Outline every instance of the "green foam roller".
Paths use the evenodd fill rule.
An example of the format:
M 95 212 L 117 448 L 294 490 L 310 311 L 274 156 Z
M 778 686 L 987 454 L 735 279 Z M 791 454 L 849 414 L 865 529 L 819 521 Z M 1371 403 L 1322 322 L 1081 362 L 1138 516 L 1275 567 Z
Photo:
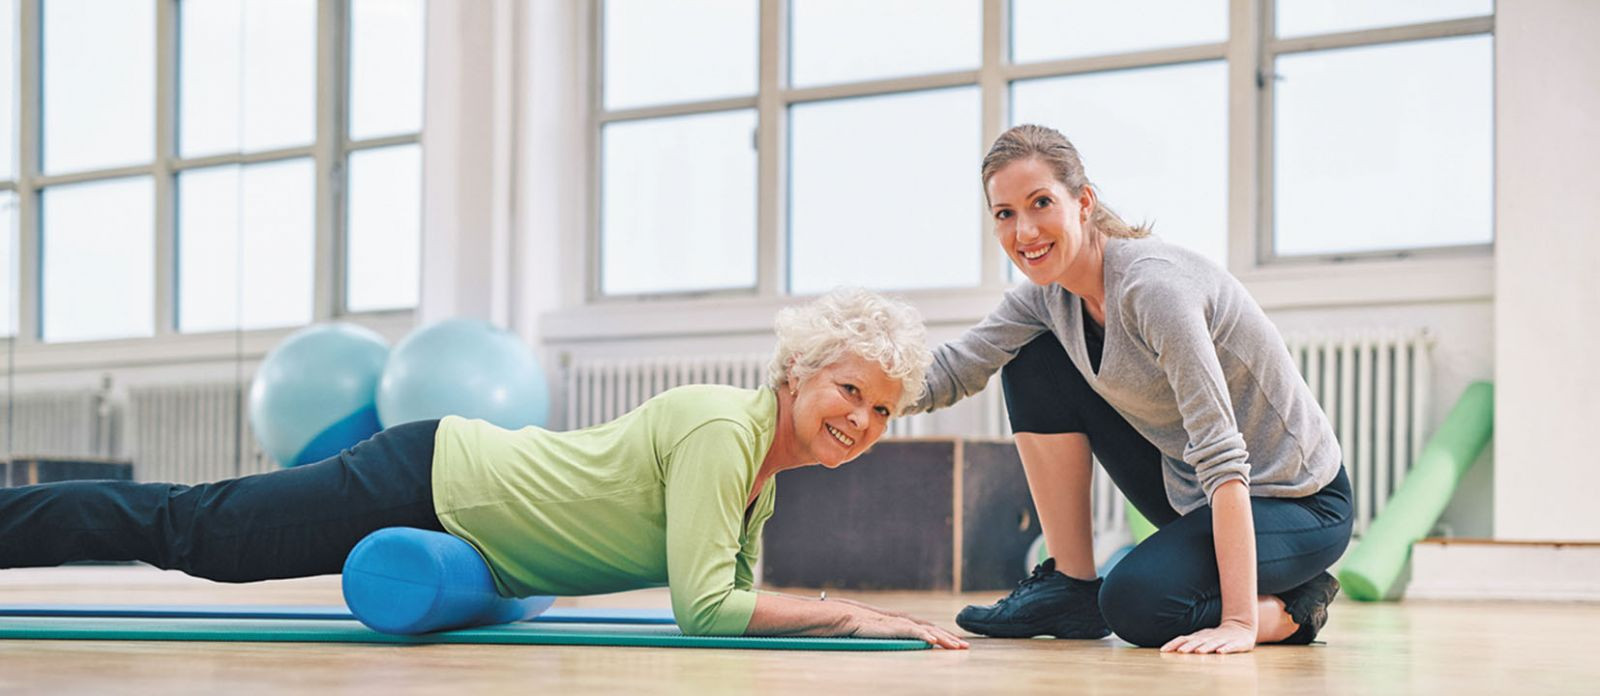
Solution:
M 1131 503 L 1125 501 L 1126 520 L 1134 544 L 1138 544 L 1157 531 L 1157 527 L 1146 519 Z M 1041 533 L 1031 544 L 1025 556 L 1024 572 L 1031 572 L 1032 567 L 1043 562 L 1051 556 L 1044 542 L 1044 537 Z
M 1363 601 L 1378 601 L 1390 596 L 1406 567 L 1412 544 L 1425 536 L 1444 511 L 1461 479 L 1483 451 L 1493 433 L 1493 384 L 1477 381 L 1467 388 L 1436 433 L 1429 440 L 1404 481 L 1342 564 L 1338 577 L 1343 588 L 1350 597 Z M 1359 487 L 1367 482 L 1355 481 Z
M 1127 522 L 1135 544 L 1140 543 L 1157 531 L 1157 527 L 1143 516 L 1131 502 L 1125 502 L 1125 513 Z

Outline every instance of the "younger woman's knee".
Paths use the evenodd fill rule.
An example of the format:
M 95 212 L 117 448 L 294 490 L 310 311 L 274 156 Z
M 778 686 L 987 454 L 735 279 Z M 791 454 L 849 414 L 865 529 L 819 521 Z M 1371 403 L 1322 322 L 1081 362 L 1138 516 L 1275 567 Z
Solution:
M 1100 591 L 1099 602 L 1102 614 L 1108 626 L 1117 636 L 1130 643 L 1143 647 L 1159 647 L 1174 638 L 1188 632 L 1182 624 L 1183 619 L 1189 612 L 1183 607 L 1179 606 L 1171 587 L 1160 581 L 1160 574 L 1126 567 L 1120 562 L 1106 578 Z

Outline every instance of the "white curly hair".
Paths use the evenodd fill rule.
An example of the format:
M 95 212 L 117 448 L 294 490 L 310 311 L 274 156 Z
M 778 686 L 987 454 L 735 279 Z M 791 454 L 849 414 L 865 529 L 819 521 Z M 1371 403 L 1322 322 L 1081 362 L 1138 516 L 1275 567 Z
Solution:
M 921 399 L 925 386 L 925 373 L 932 361 L 932 354 L 926 344 L 926 331 L 920 314 L 906 302 L 858 288 L 838 288 L 812 301 L 780 310 L 775 319 L 777 345 L 768 369 L 770 386 L 781 390 L 790 376 L 803 380 L 849 353 L 878 364 L 890 378 L 901 382 L 902 392 L 894 411 L 896 416 Z

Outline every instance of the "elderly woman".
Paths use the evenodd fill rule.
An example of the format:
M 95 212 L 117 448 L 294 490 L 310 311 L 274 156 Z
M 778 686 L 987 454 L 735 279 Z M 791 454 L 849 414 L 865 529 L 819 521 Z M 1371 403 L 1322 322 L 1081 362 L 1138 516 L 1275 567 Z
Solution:
M 513 431 L 458 417 L 397 425 L 330 459 L 307 466 L 191 487 L 160 483 L 70 482 L 0 490 L 0 567 L 48 566 L 76 560 L 136 560 L 214 580 L 236 582 L 337 573 L 354 544 L 376 529 L 399 526 L 448 532 L 472 544 L 483 556 L 502 596 L 593 594 L 668 585 L 677 622 L 687 634 L 847 636 L 914 638 L 945 648 L 965 648 L 965 641 L 927 622 L 842 600 L 793 597 L 752 591 L 761 530 L 774 511 L 775 473 L 816 463 L 832 469 L 857 457 L 883 434 L 888 420 L 919 397 L 929 359 L 921 320 L 909 306 L 863 291 L 847 289 L 780 312 L 769 386 L 754 390 L 700 385 L 669 390 L 613 422 L 578 431 L 553 432 L 534 427 Z
M 1339 557 L 1351 537 L 1351 493 L 1332 428 L 1297 372 L 1275 327 L 1234 277 L 1206 259 L 1125 223 L 1099 200 L 1074 147 L 1058 131 L 1024 124 L 1001 134 L 982 163 L 982 180 L 999 244 L 1030 282 L 1009 292 L 996 310 L 965 335 L 936 349 L 928 389 L 915 410 L 943 407 L 981 389 L 1000 368 L 1013 430 L 1048 547 L 1055 554 L 997 605 L 968 607 L 956 619 L 963 628 L 991 636 L 1101 638 L 1111 630 L 1134 644 L 1184 652 L 1239 652 L 1261 643 L 1308 644 L 1321 628 L 1338 584 L 1325 570 Z M 1089 507 L 1091 451 L 1130 501 L 1159 528 L 1100 580 L 1093 564 Z

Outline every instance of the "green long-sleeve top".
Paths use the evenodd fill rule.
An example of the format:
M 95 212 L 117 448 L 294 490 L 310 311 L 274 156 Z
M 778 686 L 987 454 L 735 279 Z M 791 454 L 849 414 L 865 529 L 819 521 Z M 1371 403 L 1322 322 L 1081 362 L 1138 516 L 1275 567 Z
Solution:
M 747 511 L 746 504 L 759 468 L 772 443 L 778 412 L 773 391 L 699 385 L 670 389 L 610 423 L 576 431 L 554 432 L 531 426 L 510 432 L 483 421 L 451 417 L 441 420 L 436 434 L 433 477 L 436 514 L 449 532 L 472 543 L 483 554 L 501 594 L 511 596 L 595 594 L 669 585 L 674 614 L 683 632 L 693 635 L 736 635 L 744 633 L 754 609 L 753 569 L 760 553 L 760 531 L 773 512 L 775 485 L 770 479 Z

